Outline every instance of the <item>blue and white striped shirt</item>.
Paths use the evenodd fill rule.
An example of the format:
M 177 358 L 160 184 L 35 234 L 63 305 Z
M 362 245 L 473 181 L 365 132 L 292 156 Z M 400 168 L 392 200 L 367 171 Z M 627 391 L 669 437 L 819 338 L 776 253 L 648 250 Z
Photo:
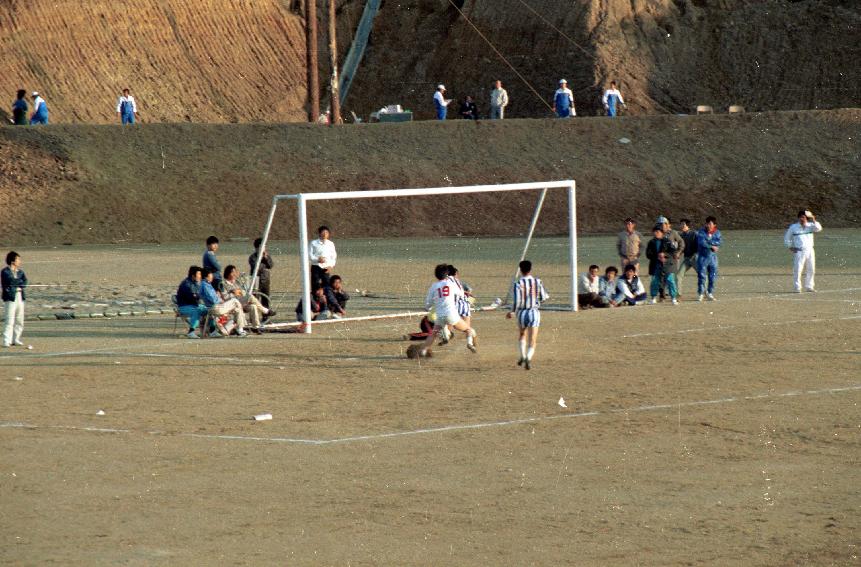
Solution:
M 514 310 L 534 309 L 538 309 L 542 301 L 546 301 L 549 297 L 540 279 L 530 275 L 520 277 L 513 286 L 512 296 L 514 301 L 513 306 Z

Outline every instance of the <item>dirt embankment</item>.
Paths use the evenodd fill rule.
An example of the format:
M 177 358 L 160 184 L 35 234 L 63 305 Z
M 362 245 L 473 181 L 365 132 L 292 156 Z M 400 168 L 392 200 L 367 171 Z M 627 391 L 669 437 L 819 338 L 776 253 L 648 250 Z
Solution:
M 186 241 L 212 234 L 255 237 L 260 231 L 273 194 L 283 193 L 576 179 L 578 186 L 578 221 L 581 232 L 615 231 L 624 216 L 633 215 L 647 221 L 659 213 L 696 218 L 715 213 L 726 228 L 770 228 L 784 226 L 801 206 L 812 207 L 828 226 L 857 226 L 861 221 L 861 151 L 861 109 L 689 117 L 661 116 L 617 119 L 529 120 L 363 125 L 332 128 L 308 125 L 227 125 L 59 126 L 0 129 L 0 208 L 3 212 L 0 241 L 15 246 L 69 242 Z M 351 221 L 338 225 L 339 236 L 380 235 L 394 225 L 415 235 L 435 235 L 438 230 L 505 235 L 523 227 L 525 208 L 503 198 L 493 210 L 477 209 L 452 200 L 445 209 L 431 202 L 371 201 L 348 205 Z M 565 206 L 559 195 L 546 206 L 542 229 L 564 232 Z M 315 204 L 317 218 L 344 219 L 344 203 Z M 283 216 L 275 236 L 293 236 L 293 215 Z
M 239 122 L 303 120 L 306 95 L 304 20 L 291 10 L 291 1 L 257 0 L 253 2 L 138 0 L 132 3 L 92 0 L 81 2 L 45 0 L 1 0 L 0 5 L 0 58 L 3 62 L 0 84 L 4 110 L 18 88 L 45 93 L 53 123 L 107 123 L 117 121 L 115 106 L 123 87 L 130 87 L 139 104 L 140 118 L 146 122 Z
M 712 105 L 723 113 L 730 104 L 742 104 L 749 110 L 770 110 L 857 107 L 861 98 L 861 68 L 855 63 L 861 55 L 857 38 L 861 29 L 861 10 L 857 2 L 809 0 L 790 2 L 771 0 L 604 0 L 592 2 L 561 2 L 554 0 L 457 0 L 462 16 L 448 0 L 407 0 L 385 3 L 377 19 L 366 56 L 346 104 L 362 114 L 388 103 L 401 103 L 429 119 L 432 114 L 431 98 L 437 83 L 444 83 L 457 100 L 472 93 L 486 113 L 492 81 L 500 78 L 507 86 L 512 101 L 508 110 L 511 117 L 548 116 L 549 109 L 476 32 L 476 27 L 549 103 L 560 77 L 568 80 L 581 115 L 601 114 L 600 96 L 611 80 L 618 81 L 632 113 L 689 112 L 698 104 Z
M 485 114 L 493 79 L 503 79 L 511 96 L 509 117 L 544 117 L 558 78 L 566 77 L 576 97 L 580 116 L 601 113 L 599 97 L 611 79 L 619 82 L 632 114 L 690 112 L 695 104 L 711 104 L 723 112 L 729 104 L 742 104 L 749 110 L 773 110 L 857 107 L 861 102 L 861 48 L 857 39 L 861 25 L 861 6 L 850 0 L 614 0 L 563 2 L 554 0 L 391 0 L 383 2 L 367 50 L 344 108 L 364 116 L 386 104 L 399 103 L 415 111 L 418 118 L 432 117 L 431 97 L 438 82 L 445 83 L 456 100 L 472 93 Z M 279 122 L 304 120 L 306 96 L 304 15 L 301 0 L 257 0 L 253 2 L 142 0 L 130 4 L 107 1 L 0 0 L 0 93 L 7 98 L 0 115 L 3 120 L 16 89 L 39 90 L 45 93 L 54 123 L 104 123 L 116 121 L 115 106 L 121 87 L 131 86 L 146 122 Z M 343 61 L 366 0 L 337 0 L 339 51 Z M 326 2 L 318 1 L 320 70 L 323 107 L 327 102 L 328 75 Z M 476 31 L 476 27 L 540 94 L 536 96 Z

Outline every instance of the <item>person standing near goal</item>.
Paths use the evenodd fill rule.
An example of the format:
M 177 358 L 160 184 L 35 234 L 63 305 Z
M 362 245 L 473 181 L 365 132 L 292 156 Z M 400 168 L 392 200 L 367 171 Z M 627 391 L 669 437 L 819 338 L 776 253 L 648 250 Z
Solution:
M 803 210 L 798 213 L 797 222 L 792 224 L 785 233 L 784 240 L 785 245 L 793 255 L 793 272 L 794 290 L 799 294 L 802 290 L 802 275 L 804 271 L 804 290 L 808 292 L 815 292 L 815 286 L 814 280 L 815 272 L 814 233 L 822 231 L 822 225 L 815 218 L 812 212 L 808 210 Z
M 320 282 L 320 287 L 327 287 L 329 284 L 329 278 L 331 271 L 336 265 L 337 255 L 335 244 L 329 239 L 331 235 L 331 231 L 328 226 L 323 225 L 318 228 L 318 234 L 319 238 L 312 241 L 309 245 L 308 255 L 311 263 L 311 272 L 312 290 L 316 287 L 314 282 Z
M 433 330 L 421 345 L 419 355 L 427 358 L 436 335 L 442 336 L 447 325 L 454 329 L 465 333 L 467 337 L 467 348 L 473 353 L 477 352 L 475 344 L 476 333 L 458 314 L 457 296 L 460 292 L 453 280 L 449 278 L 449 266 L 445 264 L 440 264 L 435 267 L 434 274 L 438 281 L 431 286 L 426 297 L 426 308 L 433 307 L 436 314 Z
M 519 338 L 519 350 L 520 356 L 517 363 L 528 371 L 531 367 L 531 362 L 535 351 L 540 323 L 540 303 L 546 301 L 549 297 L 540 279 L 535 277 L 531 274 L 532 264 L 529 260 L 522 260 L 519 265 L 521 277 L 514 284 L 512 292 L 513 301 L 512 310 L 505 316 L 509 319 L 516 316 L 518 324 Z

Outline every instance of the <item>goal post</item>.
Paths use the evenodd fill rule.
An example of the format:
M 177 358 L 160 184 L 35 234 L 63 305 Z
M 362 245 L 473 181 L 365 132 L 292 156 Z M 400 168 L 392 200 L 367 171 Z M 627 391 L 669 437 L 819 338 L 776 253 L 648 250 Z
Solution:
M 457 195 L 515 191 L 540 192 L 537 203 L 533 211 L 519 261 L 527 258 L 540 215 L 549 191 L 563 191 L 567 193 L 567 237 L 568 259 L 567 274 L 570 279 L 570 303 L 565 310 L 577 311 L 577 260 L 576 189 L 574 180 L 558 181 L 449 187 L 328 192 L 274 195 L 261 240 L 261 249 L 265 248 L 269 241 L 279 204 L 283 201 L 292 201 L 296 203 L 296 217 L 298 232 L 298 252 L 302 305 L 303 309 L 302 320 L 309 323 L 304 325 L 304 332 L 310 333 L 313 325 L 330 322 L 340 322 L 409 316 L 414 316 L 424 312 L 414 310 L 401 313 L 390 313 L 381 315 L 312 321 L 312 312 L 310 303 L 311 289 L 311 271 L 309 254 L 308 203 L 319 201 L 377 199 L 392 199 L 446 195 Z M 249 294 L 257 281 L 263 254 L 259 254 L 246 290 Z M 275 324 L 270 326 L 295 326 L 300 322 Z

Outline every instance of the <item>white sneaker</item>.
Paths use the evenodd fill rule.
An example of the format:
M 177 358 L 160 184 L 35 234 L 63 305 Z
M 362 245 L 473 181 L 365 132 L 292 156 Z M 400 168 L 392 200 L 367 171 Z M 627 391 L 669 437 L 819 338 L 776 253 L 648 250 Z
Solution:
M 657 299 L 655 298 L 653 298 L 649 300 L 649 304 L 653 305 L 657 304 Z
M 699 302 L 703 302 L 704 298 L 704 295 L 700 294 L 699 293 L 697 300 Z
M 192 330 L 186 336 L 187 338 L 192 339 L 200 339 L 200 337 L 196 332 Z
M 247 337 L 248 335 L 248 333 L 244 330 L 239 330 L 241 331 L 237 331 L 237 336 L 241 338 Z
M 19 340 L 17 340 L 13 342 L 14 347 L 15 346 L 24 346 L 24 343 Z
M 11 344 L 7 343 L 4 342 L 2 346 L 4 347 L 2 348 L 7 348 L 11 347 Z
M 708 293 L 707 296 L 709 301 L 716 301 L 715 297 L 714 296 L 712 293 Z
M 679 305 L 679 303 L 677 299 L 676 298 L 672 298 L 672 304 L 675 305 Z

